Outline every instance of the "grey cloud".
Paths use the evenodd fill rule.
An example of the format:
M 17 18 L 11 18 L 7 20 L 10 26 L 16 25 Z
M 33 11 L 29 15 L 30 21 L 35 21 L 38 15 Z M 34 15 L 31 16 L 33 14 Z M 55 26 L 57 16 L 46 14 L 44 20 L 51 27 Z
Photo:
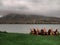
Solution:
M 53 16 L 60 17 L 60 13 L 59 12 L 60 12 L 59 8 L 60 9 L 60 0 L 18 0 L 21 1 L 21 4 L 19 3 L 18 5 L 17 4 L 16 5 L 15 4 L 12 4 L 12 6 L 11 5 L 10 6 L 9 5 L 8 6 L 7 5 L 5 5 L 2 3 L 2 0 L 0 0 L 0 15 L 1 13 L 4 14 L 4 10 L 7 13 L 7 12 L 14 12 L 14 13 L 19 13 L 22 12 L 22 13 L 32 13 L 32 14 L 36 14 L 39 15 L 39 14 L 45 15 L 45 16 L 50 16 L 51 15 L 52 16 L 53 15 Z M 15 1 L 15 0 L 12 1 Z M 4 1 L 4 0 L 3 0 Z M 2 10 L 3 10 L 3 11 Z M 57 16 L 56 16 L 57 15 Z

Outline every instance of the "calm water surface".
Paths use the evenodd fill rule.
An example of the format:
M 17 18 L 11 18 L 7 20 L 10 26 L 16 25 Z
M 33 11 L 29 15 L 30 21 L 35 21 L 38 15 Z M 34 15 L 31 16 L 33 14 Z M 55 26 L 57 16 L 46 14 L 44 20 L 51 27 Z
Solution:
M 47 31 L 49 28 L 53 28 L 54 31 L 57 27 L 60 33 L 60 24 L 0 24 L 0 31 L 4 31 L 16 33 L 29 33 L 30 32 L 30 28 L 34 28 L 37 29 L 37 28 L 41 29 L 45 27 Z

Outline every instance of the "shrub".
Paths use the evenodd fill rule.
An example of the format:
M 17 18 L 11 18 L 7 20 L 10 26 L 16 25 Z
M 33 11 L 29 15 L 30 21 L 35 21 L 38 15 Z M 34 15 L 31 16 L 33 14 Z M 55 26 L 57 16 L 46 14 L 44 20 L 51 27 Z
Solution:
M 0 33 L 7 33 L 7 31 L 0 31 Z

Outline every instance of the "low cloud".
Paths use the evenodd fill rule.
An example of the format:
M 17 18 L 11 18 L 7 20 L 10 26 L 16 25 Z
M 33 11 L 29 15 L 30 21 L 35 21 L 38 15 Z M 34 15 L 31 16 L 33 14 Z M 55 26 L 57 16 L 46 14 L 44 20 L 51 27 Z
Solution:
M 52 11 L 57 11 L 55 13 L 57 12 L 60 11 L 59 9 L 60 9 L 60 0 L 2 0 L 0 1 L 0 9 L 2 9 L 2 10 L 10 10 L 11 11 L 13 10 L 13 12 L 18 12 L 19 11 L 27 13 L 27 12 L 30 12 L 30 13 L 43 14 L 47 16 L 49 16 L 49 15 Z M 54 15 L 53 16 L 60 17 L 59 15 L 60 15 L 60 13 L 58 14 L 58 16 Z M 52 13 L 51 16 L 52 16 Z M 47 15 L 48 14 L 48 15 Z

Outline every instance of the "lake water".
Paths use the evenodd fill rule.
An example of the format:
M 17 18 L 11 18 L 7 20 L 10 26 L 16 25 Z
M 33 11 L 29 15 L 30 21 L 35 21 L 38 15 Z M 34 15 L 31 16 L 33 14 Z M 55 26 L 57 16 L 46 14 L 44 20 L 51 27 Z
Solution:
M 4 31 L 16 33 L 29 33 L 30 32 L 30 28 L 34 28 L 37 29 L 37 28 L 41 29 L 45 27 L 46 29 L 47 30 L 51 28 L 53 28 L 54 31 L 56 28 L 57 28 L 60 33 L 60 24 L 0 24 L 0 31 Z

